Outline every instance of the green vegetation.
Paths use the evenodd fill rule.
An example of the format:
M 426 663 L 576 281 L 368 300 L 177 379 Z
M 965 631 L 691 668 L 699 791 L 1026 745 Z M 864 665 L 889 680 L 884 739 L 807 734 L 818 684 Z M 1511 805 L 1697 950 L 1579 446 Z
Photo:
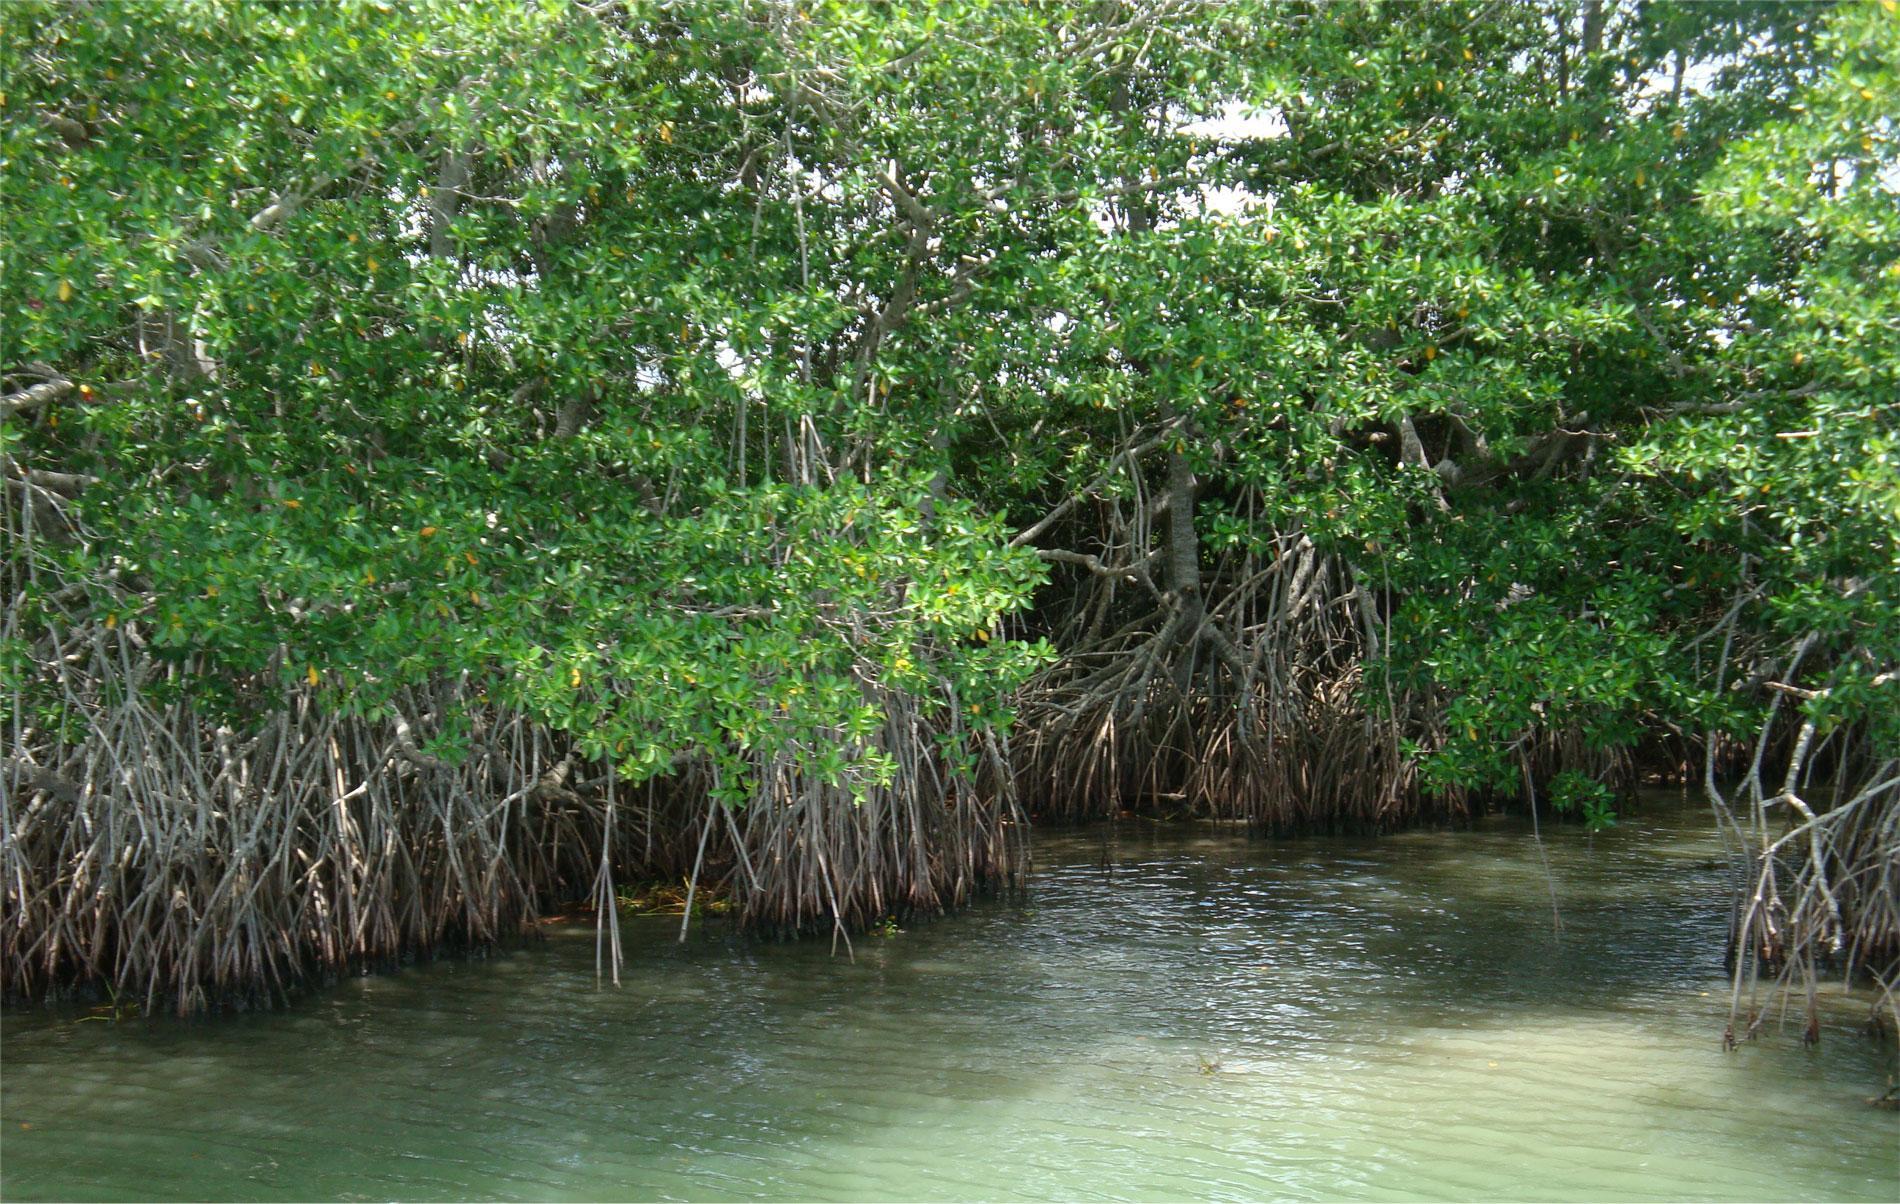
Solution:
M 556 898 L 612 902 L 614 876 L 719 881 L 747 923 L 844 931 L 953 904 L 1021 872 L 1023 814 L 1082 819 L 1156 805 L 1281 829 L 1387 826 L 1511 798 L 1604 825 L 1641 772 L 1702 780 L 1758 886 L 1737 919 L 1737 981 L 1840 954 L 1891 979 L 1900 948 L 1900 164 L 1900 15 L 1889 0 L 1835 6 L 1122 4 L 732 5 L 677 3 L 9 6 L 4 12 L 4 628 L 7 989 L 29 995 L 92 979 L 183 1008 L 453 941 L 493 939 Z

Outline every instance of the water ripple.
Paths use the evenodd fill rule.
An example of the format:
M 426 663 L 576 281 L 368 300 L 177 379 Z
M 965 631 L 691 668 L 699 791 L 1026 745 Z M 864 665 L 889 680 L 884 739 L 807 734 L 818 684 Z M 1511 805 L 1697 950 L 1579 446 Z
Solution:
M 1555 927 L 1542 859 L 1514 825 L 1356 841 L 1249 842 L 1227 834 L 1104 830 L 1043 838 L 1030 894 L 858 945 L 855 960 L 831 957 L 821 943 L 754 945 L 711 930 L 681 947 L 669 922 L 632 920 L 624 988 L 594 985 L 592 932 L 575 931 L 482 963 L 443 962 L 345 985 L 286 1013 L 201 1025 L 106 1026 L 48 1014 L 10 1014 L 0 1035 L 4 1198 L 965 1199 L 1889 1199 L 1900 1197 L 1899 1123 L 1858 1103 L 1883 1071 L 1880 1052 L 1852 1033 L 1857 1003 L 1844 999 L 1818 1052 L 1787 1038 L 1722 1054 L 1719 937 L 1723 901 L 1713 839 L 1695 815 L 1659 812 L 1596 839 L 1567 829 L 1545 834 L 1563 927 Z

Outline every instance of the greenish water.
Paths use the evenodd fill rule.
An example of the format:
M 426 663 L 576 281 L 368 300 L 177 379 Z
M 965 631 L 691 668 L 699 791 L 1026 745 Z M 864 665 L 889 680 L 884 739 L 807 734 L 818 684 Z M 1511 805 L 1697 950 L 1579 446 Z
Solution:
M 95 1023 L 41 1013 L 9 1013 L 0 1040 L 0 1193 L 7 1198 L 639 1198 L 1004 1199 L 1031 1198 L 1900 1199 L 1900 1117 L 1864 1106 L 1893 1056 L 1859 1033 L 1866 1001 L 1839 998 L 1818 1050 L 1802 1049 L 1796 1026 L 1731 1055 L 1718 1047 L 1725 1010 L 1718 949 L 1724 885 L 1701 814 L 1661 810 L 1594 839 L 1572 829 L 1546 835 L 1564 929 L 1554 933 L 1543 864 L 1523 828 L 1500 820 L 1472 832 L 1274 843 L 1139 827 L 1042 839 L 1030 894 L 857 945 L 855 961 L 829 955 L 825 941 L 762 946 L 711 933 L 677 946 L 669 921 L 635 921 L 623 988 L 595 988 L 590 927 L 481 963 L 442 963 L 346 984 L 286 1012 L 195 1025 Z

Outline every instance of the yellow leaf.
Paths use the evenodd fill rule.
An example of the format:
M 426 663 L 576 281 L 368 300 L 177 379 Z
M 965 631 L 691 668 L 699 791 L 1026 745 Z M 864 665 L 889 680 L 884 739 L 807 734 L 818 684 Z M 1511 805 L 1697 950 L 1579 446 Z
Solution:
M 673 140 L 673 125 L 670 121 L 660 122 L 658 129 L 658 136 L 662 142 L 670 144 Z
M 1635 174 L 1635 184 L 1639 187 L 1645 186 L 1646 181 L 1646 174 L 1640 167 Z
M 577 667 L 570 670 L 570 686 L 577 689 L 581 684 L 582 677 L 580 669 Z
M 1465 48 L 1462 53 L 1465 61 L 1469 62 L 1474 61 L 1475 57 L 1473 53 L 1469 48 Z
M 1444 89 L 1444 84 L 1442 80 L 1436 80 L 1434 83 L 1434 90 L 1441 93 Z
M 437 527 L 430 525 L 422 528 L 419 533 L 421 537 L 425 538 L 432 537 L 437 531 Z
M 989 631 L 985 629 L 978 629 L 975 633 L 975 637 L 981 642 L 988 642 L 991 637 Z
M 378 267 L 378 262 L 373 256 L 367 260 L 367 268 L 369 272 L 373 273 L 377 271 Z
M 1425 358 L 1428 362 L 1435 360 L 1438 353 L 1436 346 L 1428 346 L 1425 350 L 1424 354 Z
M 314 666 L 310 666 L 307 671 L 307 678 L 308 684 L 312 687 L 319 685 L 320 679 L 319 674 Z
M 473 553 L 469 551 L 465 551 L 464 556 L 468 564 L 472 566 L 478 563 Z
M 70 281 L 62 280 L 58 287 L 58 297 L 61 302 L 67 302 L 71 300 L 76 293 Z
M 214 584 L 207 587 L 205 594 L 207 598 L 215 598 L 219 596 L 220 590 L 218 586 Z
M 1474 741 L 1477 740 L 1478 736 L 1475 726 L 1467 727 L 1467 734 L 1469 739 Z
M 365 577 L 366 584 L 375 584 L 377 580 L 376 574 L 371 570 L 366 570 Z
M 105 620 L 105 628 L 108 630 L 116 629 L 117 621 L 115 614 L 108 614 Z
M 293 509 L 301 509 L 301 500 L 294 498 L 282 499 L 282 503 L 286 508 Z
M 1874 100 L 1874 94 L 1870 89 L 1863 87 L 1859 89 L 1859 97 L 1864 100 Z

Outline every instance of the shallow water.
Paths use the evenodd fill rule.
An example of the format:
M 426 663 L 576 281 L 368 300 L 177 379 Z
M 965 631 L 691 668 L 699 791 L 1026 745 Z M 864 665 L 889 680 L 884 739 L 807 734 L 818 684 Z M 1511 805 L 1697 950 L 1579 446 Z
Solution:
M 43 1013 L 9 1013 L 0 1036 L 0 1194 L 8 1199 L 749 1198 L 896 1199 L 1900 1199 L 1900 1116 L 1867 1108 L 1894 1055 L 1862 1035 L 1866 1000 L 1835 997 L 1820 1047 L 1802 1049 L 1797 1023 L 1733 1054 L 1719 1048 L 1726 1003 L 1718 950 L 1725 895 L 1714 839 L 1699 810 L 1656 809 L 1603 836 L 1546 832 L 1550 875 L 1522 826 L 1494 820 L 1473 831 L 1274 843 L 1137 825 L 1079 835 L 1042 835 L 1030 892 L 886 937 L 859 937 L 854 960 L 830 956 L 825 941 L 764 946 L 710 931 L 679 946 L 673 920 L 633 920 L 623 988 L 595 987 L 592 927 L 558 930 L 545 942 L 484 962 L 445 962 L 344 984 L 289 1011 L 195 1025 L 91 1022 Z

